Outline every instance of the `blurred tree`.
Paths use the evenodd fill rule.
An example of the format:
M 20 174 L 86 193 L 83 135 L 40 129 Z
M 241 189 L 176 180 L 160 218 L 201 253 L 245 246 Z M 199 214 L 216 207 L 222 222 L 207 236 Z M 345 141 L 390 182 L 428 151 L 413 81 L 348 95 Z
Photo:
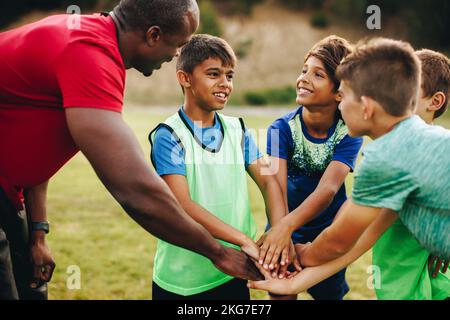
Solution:
M 355 21 L 360 21 L 364 20 L 368 17 L 365 15 L 369 0 L 339 0 L 337 1 L 332 1 L 330 5 L 333 13 L 334 14 L 342 19 Z
M 357 21 L 366 19 L 366 8 L 370 5 L 378 5 L 381 9 L 383 18 L 391 18 L 400 19 L 408 24 L 410 40 L 417 46 L 424 46 L 437 49 L 450 50 L 450 37 L 447 33 L 450 28 L 450 0 L 398 0 L 394 1 L 390 0 L 271 0 L 291 8 L 308 8 L 316 10 L 322 10 L 327 13 L 331 13 L 343 20 L 352 20 Z M 84 13 L 93 10 L 111 10 L 120 0 L 0 0 L 0 28 L 5 27 L 16 19 L 32 10 L 50 10 L 59 9 L 63 11 L 70 5 L 78 5 Z M 198 0 L 202 14 L 200 31 L 218 35 L 222 34 L 222 29 L 218 17 L 217 9 L 223 14 L 250 14 L 253 6 L 266 0 Z
M 77 5 L 81 8 L 82 12 L 84 11 L 93 9 L 97 4 L 97 0 L 41 0 L 37 1 L 33 0 L 2 0 L 0 3 L 0 28 L 4 27 L 20 17 L 20 16 L 29 12 L 33 10 L 52 10 L 59 9 L 65 11 L 68 6 L 73 5 Z
M 328 26 L 329 22 L 327 16 L 324 12 L 325 11 L 319 10 L 321 11 L 316 12 L 311 18 L 310 22 L 313 27 L 320 28 L 324 28 Z
M 390 0 L 277 0 L 277 2 L 290 7 L 302 8 L 329 9 L 336 16 L 342 19 L 348 20 L 359 21 L 367 19 L 366 8 L 370 5 L 379 5 L 383 18 L 393 18 L 402 20 L 408 24 L 409 36 L 410 41 L 416 46 L 424 46 L 437 49 L 450 50 L 450 36 L 447 34 L 450 29 L 450 1 L 446 0 L 435 0 L 431 1 L 423 0 L 398 0 L 394 1 Z
M 306 8 L 320 9 L 323 8 L 324 4 L 325 4 L 326 0 L 278 0 L 278 1 L 286 6 L 293 8 L 297 8 L 301 9 Z
M 215 8 L 212 4 L 210 0 L 200 0 L 198 1 L 201 14 L 200 23 L 197 33 L 205 33 L 210 34 L 216 36 L 222 36 L 222 28 L 219 19 L 218 14 Z
M 410 39 L 418 46 L 427 47 L 433 49 L 450 49 L 450 35 L 448 34 L 450 29 L 450 2 L 447 0 L 437 0 L 429 1 L 413 0 L 409 1 L 401 0 L 404 2 L 404 6 L 402 10 L 405 10 L 404 16 L 410 26 Z
M 246 15 L 250 15 L 254 6 L 259 3 L 266 1 L 264 0 L 215 0 L 213 3 L 216 8 L 218 8 L 221 14 L 230 15 L 241 14 Z
M 17 17 L 24 13 L 27 9 L 26 9 L 28 1 L 26 0 L 16 0 L 12 1 L 1 1 L 0 4 L 0 13 L 1 11 L 0 20 L 0 28 L 6 26 L 10 23 L 14 21 Z

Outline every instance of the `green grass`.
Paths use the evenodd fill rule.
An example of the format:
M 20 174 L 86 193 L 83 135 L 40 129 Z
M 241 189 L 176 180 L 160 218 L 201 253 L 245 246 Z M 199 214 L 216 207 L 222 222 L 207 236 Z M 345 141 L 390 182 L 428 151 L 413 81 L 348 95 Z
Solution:
M 50 299 L 150 299 L 153 256 L 155 251 L 156 239 L 147 233 L 129 218 L 109 194 L 97 178 L 84 156 L 78 154 L 51 180 L 48 198 L 48 213 L 52 226 L 52 230 L 47 239 L 56 261 L 56 267 L 53 279 L 50 285 Z M 147 139 L 148 132 L 168 115 L 149 110 L 129 109 L 124 116 L 136 134 L 142 146 L 147 160 L 150 148 Z M 369 275 L 366 271 L 371 261 L 370 252 L 351 265 L 346 275 L 351 289 L 346 299 L 374 299 L 374 292 L 366 287 L 366 283 Z M 251 207 L 255 217 L 260 235 L 266 222 L 262 198 L 255 184 L 249 180 Z M 66 285 L 69 275 L 66 268 L 75 264 L 81 268 L 81 290 L 69 290 Z M 261 115 L 245 117 L 248 128 L 265 128 L 274 120 L 274 116 L 266 116 L 262 112 Z M 265 292 L 252 290 L 252 299 L 268 299 Z M 446 118 L 438 123 L 450 128 L 450 119 Z M 264 150 L 265 136 L 261 136 L 261 149 Z M 353 184 L 351 175 L 346 182 L 349 187 Z M 300 298 L 310 299 L 309 295 L 301 293 Z

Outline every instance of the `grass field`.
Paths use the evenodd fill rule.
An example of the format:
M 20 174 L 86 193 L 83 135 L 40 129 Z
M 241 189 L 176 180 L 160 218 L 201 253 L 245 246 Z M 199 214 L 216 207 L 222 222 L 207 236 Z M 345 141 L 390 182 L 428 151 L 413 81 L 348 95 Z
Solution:
M 151 299 L 151 278 L 156 239 L 147 233 L 128 217 L 109 194 L 97 178 L 85 157 L 79 154 L 51 180 L 48 198 L 48 213 L 52 226 L 52 231 L 47 238 L 57 264 L 50 288 L 50 299 Z M 148 160 L 150 171 L 148 132 L 174 109 L 152 109 L 128 108 L 124 116 L 138 137 Z M 351 290 L 345 299 L 375 299 L 374 292 L 366 286 L 369 275 L 367 271 L 371 258 L 369 252 L 348 268 L 347 277 Z M 268 110 L 264 109 L 241 112 L 236 108 L 229 108 L 229 113 L 245 117 L 247 127 L 255 129 L 264 129 L 278 116 L 286 110 Z M 251 207 L 259 229 L 258 237 L 261 233 L 266 222 L 262 198 L 255 184 L 249 180 Z M 68 289 L 67 282 L 70 278 L 69 266 L 77 265 L 81 271 L 81 289 Z M 268 299 L 265 292 L 252 290 L 252 299 Z M 446 118 L 438 123 L 450 129 L 450 119 Z M 265 135 L 258 138 L 261 149 L 265 149 Z M 310 299 L 308 294 L 303 293 L 298 296 L 302 299 Z M 349 188 L 353 182 L 351 174 L 346 183 Z

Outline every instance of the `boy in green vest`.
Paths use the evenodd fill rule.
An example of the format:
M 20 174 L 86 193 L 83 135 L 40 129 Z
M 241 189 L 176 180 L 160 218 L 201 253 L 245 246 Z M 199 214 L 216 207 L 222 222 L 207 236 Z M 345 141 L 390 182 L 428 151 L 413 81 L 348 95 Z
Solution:
M 275 223 L 285 215 L 287 211 L 278 183 L 273 176 L 269 174 L 269 168 L 244 125 L 243 120 L 223 115 L 215 111 L 223 109 L 233 91 L 233 79 L 236 57 L 230 46 L 222 39 L 207 35 L 195 35 L 181 50 L 177 64 L 177 77 L 185 96 L 184 103 L 178 112 L 157 126 L 148 136 L 152 145 L 151 160 L 157 172 L 168 185 L 186 212 L 225 245 L 240 249 L 256 260 L 259 254 L 259 247 L 254 243 L 256 227 L 250 212 L 246 172 L 248 172 L 260 189 L 265 199 L 266 207 Z M 154 261 L 152 295 L 153 300 L 199 299 L 231 299 L 246 300 L 250 298 L 249 291 L 244 280 L 234 278 L 219 271 L 207 258 L 160 240 L 158 244 Z

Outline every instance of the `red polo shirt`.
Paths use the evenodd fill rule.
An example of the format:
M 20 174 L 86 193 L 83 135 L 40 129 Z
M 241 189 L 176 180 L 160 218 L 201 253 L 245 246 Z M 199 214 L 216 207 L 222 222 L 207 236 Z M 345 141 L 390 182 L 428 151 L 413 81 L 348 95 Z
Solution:
M 104 109 L 121 113 L 125 79 L 125 68 L 119 51 L 115 25 L 112 18 L 99 15 L 56 15 L 0 34 L 0 185 L 14 203 L 20 207 L 20 190 L 25 187 L 31 187 L 42 183 L 50 178 L 71 158 L 79 151 L 71 137 L 66 122 L 64 108 L 76 107 Z

